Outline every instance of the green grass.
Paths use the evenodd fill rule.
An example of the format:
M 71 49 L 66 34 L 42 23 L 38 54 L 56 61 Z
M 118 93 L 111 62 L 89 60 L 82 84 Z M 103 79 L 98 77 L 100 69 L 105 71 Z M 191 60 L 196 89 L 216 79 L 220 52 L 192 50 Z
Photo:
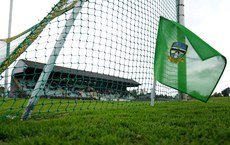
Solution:
M 59 116 L 65 114 L 67 114 L 73 112 L 87 110 L 98 110 L 123 108 L 141 106 L 146 105 L 144 106 L 149 105 L 149 102 L 142 102 L 134 101 L 136 102 L 126 101 L 109 101 L 89 100 L 83 100 L 53 99 L 39 99 L 38 103 L 33 111 L 32 116 L 34 118 L 44 118 L 42 117 L 49 118 L 57 115 Z M 15 99 L 11 98 L 0 98 L 0 119 L 9 118 L 20 119 L 26 107 L 29 100 L 30 99 L 20 98 Z
M 195 101 L 156 102 L 154 108 L 147 105 L 137 105 L 126 107 L 122 107 L 103 109 L 85 109 L 73 111 L 67 115 L 60 117 L 44 119 L 33 119 L 26 121 L 21 121 L 18 119 L 4 119 L 0 120 L 0 144 L 8 144 L 12 145 L 17 144 L 85 144 L 103 144 L 107 145 L 114 144 L 158 144 L 160 145 L 177 144 L 201 145 L 199 144 L 215 145 L 217 144 L 226 145 L 230 144 L 230 98 L 224 97 L 226 98 L 213 98 L 206 103 Z

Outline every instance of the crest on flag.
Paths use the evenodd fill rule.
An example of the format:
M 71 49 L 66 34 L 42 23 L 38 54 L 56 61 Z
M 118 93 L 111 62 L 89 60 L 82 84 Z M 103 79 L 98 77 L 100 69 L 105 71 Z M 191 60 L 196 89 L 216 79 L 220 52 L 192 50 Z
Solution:
M 185 44 L 181 42 L 174 42 L 171 47 L 168 58 L 169 61 L 173 63 L 178 64 L 179 62 L 183 62 L 184 59 L 183 58 L 185 55 L 187 51 L 188 45 Z

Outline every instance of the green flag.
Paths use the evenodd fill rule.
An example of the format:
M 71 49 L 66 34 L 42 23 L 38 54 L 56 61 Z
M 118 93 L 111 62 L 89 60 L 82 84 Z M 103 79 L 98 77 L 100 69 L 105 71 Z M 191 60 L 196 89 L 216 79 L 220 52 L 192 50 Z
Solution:
M 162 17 L 160 17 L 157 40 L 156 45 L 154 67 L 154 76 L 156 80 L 165 85 L 176 89 L 204 102 L 207 102 L 210 96 L 214 90 L 221 76 L 224 71 L 227 61 L 225 57 L 218 52 L 192 32 L 180 24 Z

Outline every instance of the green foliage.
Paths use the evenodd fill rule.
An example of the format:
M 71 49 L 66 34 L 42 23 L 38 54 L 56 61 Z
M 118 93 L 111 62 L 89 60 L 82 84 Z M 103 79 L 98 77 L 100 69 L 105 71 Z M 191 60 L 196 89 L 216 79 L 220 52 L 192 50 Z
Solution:
M 228 87 L 226 88 L 222 91 L 221 92 L 223 96 L 229 96 L 230 94 L 230 88 Z
M 0 121 L 0 144 L 71 144 L 152 144 L 206 144 L 210 145 L 223 144 L 230 144 L 230 126 L 229 122 L 230 118 L 230 98 L 224 97 L 226 98 L 212 98 L 208 103 L 204 103 L 197 101 L 188 101 L 184 102 L 180 101 L 168 102 L 156 102 L 154 107 L 146 106 L 140 106 L 136 105 L 125 108 L 117 109 L 110 108 L 102 110 L 88 110 L 74 111 L 68 115 L 57 118 L 43 119 L 42 120 L 32 119 L 28 121 L 21 121 L 17 119 L 8 119 Z
M 211 96 L 214 97 L 222 97 L 224 96 L 220 93 L 216 92 Z

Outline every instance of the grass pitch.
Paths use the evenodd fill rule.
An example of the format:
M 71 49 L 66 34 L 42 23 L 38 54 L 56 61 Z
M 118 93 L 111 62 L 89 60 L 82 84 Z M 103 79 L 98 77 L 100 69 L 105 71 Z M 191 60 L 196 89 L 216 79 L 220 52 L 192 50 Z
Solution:
M 164 102 L 156 102 L 154 108 L 147 105 L 137 105 L 121 108 L 114 108 L 89 110 L 85 109 L 73 111 L 67 115 L 62 115 L 56 118 L 40 119 L 31 119 L 27 121 L 21 121 L 18 119 L 8 119 L 0 120 L 0 144 L 8 144 L 12 145 L 17 144 L 88 144 L 120 144 L 158 144 L 162 145 L 174 144 L 178 145 L 179 144 L 200 144 L 215 145 L 217 144 L 226 145 L 230 144 L 230 97 L 225 97 L 223 98 L 213 98 L 206 103 L 204 103 L 197 101 L 186 101 Z

